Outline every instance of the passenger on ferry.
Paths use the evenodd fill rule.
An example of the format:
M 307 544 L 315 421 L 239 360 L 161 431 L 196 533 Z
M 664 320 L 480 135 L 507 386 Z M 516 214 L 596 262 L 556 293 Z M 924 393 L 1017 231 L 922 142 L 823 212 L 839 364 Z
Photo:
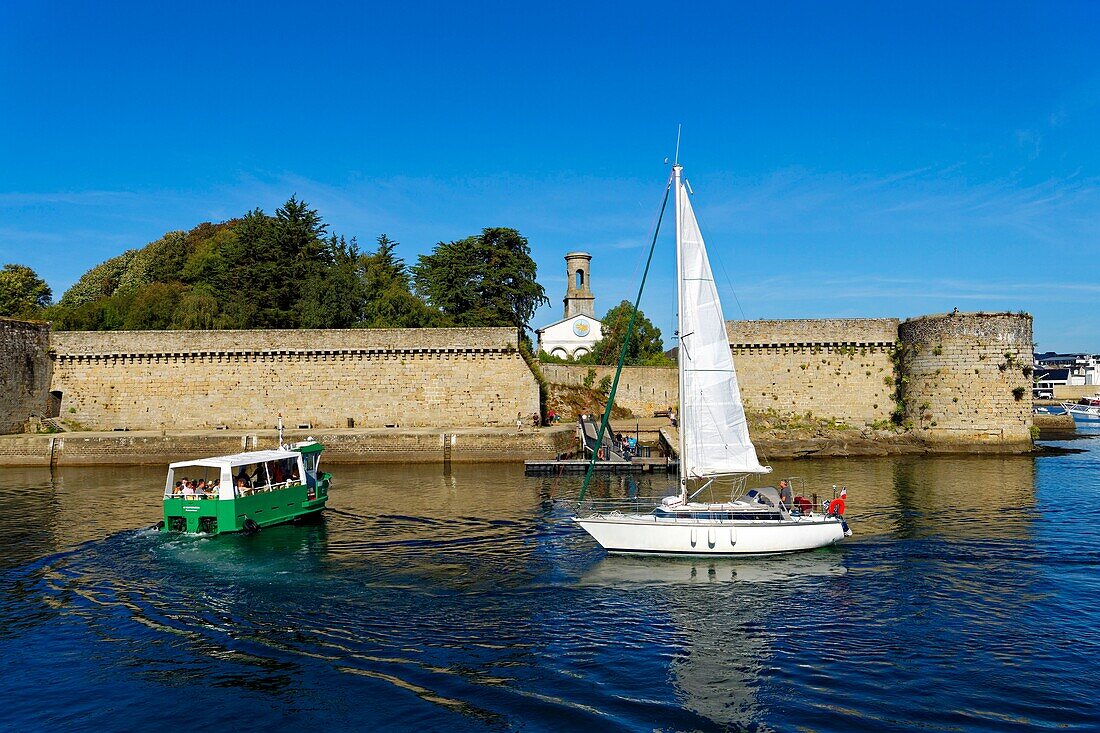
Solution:
M 238 476 L 236 484 L 236 492 L 238 496 L 246 496 L 250 494 L 251 490 L 247 480 L 242 476 Z
M 192 500 L 196 499 L 197 495 L 196 489 L 194 484 L 189 481 L 185 481 L 183 492 L 184 500 Z

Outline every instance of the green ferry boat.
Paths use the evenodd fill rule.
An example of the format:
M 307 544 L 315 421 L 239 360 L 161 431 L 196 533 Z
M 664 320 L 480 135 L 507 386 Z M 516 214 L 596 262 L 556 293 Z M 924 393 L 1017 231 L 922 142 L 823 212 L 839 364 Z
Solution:
M 169 465 L 163 503 L 164 519 L 157 525 L 162 531 L 210 534 L 237 532 L 253 533 L 264 527 L 301 519 L 320 512 L 327 502 L 331 475 L 320 471 L 319 464 L 323 446 L 311 440 L 273 450 L 256 451 L 173 463 Z

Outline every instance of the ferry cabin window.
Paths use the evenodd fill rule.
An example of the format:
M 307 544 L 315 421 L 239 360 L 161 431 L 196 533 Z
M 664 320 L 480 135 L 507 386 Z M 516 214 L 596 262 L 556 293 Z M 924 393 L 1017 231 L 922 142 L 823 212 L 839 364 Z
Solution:
M 184 466 L 172 472 L 172 483 L 165 496 L 195 500 L 216 498 L 221 476 L 219 469 L 201 466 Z
M 310 454 L 303 457 L 304 460 L 305 470 L 310 473 L 314 473 L 316 469 L 317 465 L 317 458 L 318 458 L 316 454 Z

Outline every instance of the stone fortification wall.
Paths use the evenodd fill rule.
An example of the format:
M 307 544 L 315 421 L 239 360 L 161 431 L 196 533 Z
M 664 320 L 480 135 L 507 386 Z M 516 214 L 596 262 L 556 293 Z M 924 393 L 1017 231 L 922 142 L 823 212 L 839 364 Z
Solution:
M 809 319 L 787 320 L 727 321 L 727 328 L 743 398 L 747 409 L 757 411 L 773 410 L 782 415 L 801 415 L 809 412 L 820 418 L 830 418 L 854 425 L 868 424 L 889 419 L 894 410 L 895 370 L 892 358 L 898 335 L 898 319 Z
M 1054 398 L 1058 400 L 1077 400 L 1081 398 L 1090 398 L 1100 393 L 1100 385 L 1056 385 L 1054 388 Z
M 45 417 L 47 412 L 51 364 L 47 354 L 49 330 L 48 324 L 0 318 L 0 434 L 21 432 L 30 417 Z
M 519 352 L 514 329 L 391 329 L 126 332 L 59 332 L 51 337 L 54 363 L 52 389 L 62 392 L 62 417 L 91 429 L 180 429 L 226 427 L 237 429 L 272 427 L 281 412 L 286 426 L 309 425 L 314 429 L 357 427 L 396 425 L 403 427 L 515 425 L 517 414 L 530 415 L 539 411 L 538 385 Z
M 325 446 L 324 463 L 463 463 L 510 462 L 544 458 L 566 448 L 573 435 L 573 430 L 526 430 L 517 433 L 513 424 L 510 428 L 470 428 L 437 432 L 431 429 L 391 430 L 286 431 L 283 438 L 289 442 L 312 436 Z M 203 433 L 64 433 L 52 435 L 21 435 L 0 437 L 0 466 L 153 465 L 163 466 L 172 461 L 275 447 L 278 435 L 272 431 L 245 433 L 237 431 L 211 431 Z
M 661 411 L 678 403 L 678 373 L 676 367 L 624 367 L 620 378 L 615 401 L 618 406 L 628 409 L 636 416 L 649 417 L 656 411 Z M 614 378 L 615 366 L 597 366 L 541 364 L 540 369 L 549 383 L 577 387 L 583 386 L 590 369 L 595 371 L 593 386 L 597 385 L 606 376 Z
M 902 371 L 905 377 L 903 392 L 905 411 L 914 428 L 931 441 L 1030 445 L 1032 418 L 1031 384 L 1032 362 L 1032 317 L 1026 314 L 996 313 L 956 313 L 918 317 L 901 322 L 899 329 Z

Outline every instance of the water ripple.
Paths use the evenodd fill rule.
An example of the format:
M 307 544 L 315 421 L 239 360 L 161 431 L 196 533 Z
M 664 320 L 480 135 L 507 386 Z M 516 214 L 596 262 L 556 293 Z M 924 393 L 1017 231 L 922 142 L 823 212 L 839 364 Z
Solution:
M 564 480 L 525 479 L 514 467 L 466 467 L 441 476 L 433 468 L 340 467 L 340 487 L 323 524 L 269 529 L 253 537 L 173 537 L 131 528 L 156 519 L 158 474 L 144 469 L 69 469 L 57 473 L 0 471 L 0 480 L 13 498 L 0 583 L 0 651 L 9 667 L 6 713 L 18 729 L 121 731 L 180 719 L 195 727 L 236 724 L 339 730 L 352 728 L 490 730 L 1026 730 L 1045 727 L 1090 731 L 1100 712 L 1092 690 L 1100 681 L 1094 661 L 1100 650 L 1100 534 L 1079 502 L 1100 499 L 1095 452 L 1061 464 L 1050 458 L 973 458 L 856 460 L 796 464 L 799 473 L 821 484 L 848 483 L 854 537 L 842 547 L 786 557 L 742 560 L 607 557 L 546 497 L 577 489 Z M 661 491 L 663 477 L 628 485 L 606 477 L 595 488 L 604 495 Z M 108 485 L 117 516 L 99 513 L 86 488 Z M 125 722 L 110 711 L 130 710 Z

